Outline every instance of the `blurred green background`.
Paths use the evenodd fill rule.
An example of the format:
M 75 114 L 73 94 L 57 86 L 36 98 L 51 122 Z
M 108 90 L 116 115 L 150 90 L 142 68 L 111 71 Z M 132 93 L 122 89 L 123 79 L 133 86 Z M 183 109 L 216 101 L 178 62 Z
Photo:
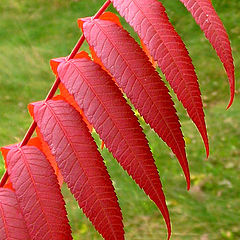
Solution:
M 175 158 L 166 146 L 146 124 L 140 119 L 159 169 L 172 221 L 173 233 L 172 240 L 205 240 L 240 239 L 240 158 L 240 108 L 238 86 L 240 56 L 240 0 L 212 0 L 212 1 L 230 36 L 236 68 L 237 91 L 234 105 L 227 111 L 225 110 L 229 99 L 229 90 L 227 78 L 221 63 L 210 45 L 190 15 L 178 0 L 162 0 L 172 22 L 184 41 L 190 53 L 198 75 L 204 104 L 211 151 L 210 157 L 206 162 L 203 143 L 195 127 L 173 94 L 178 111 L 187 145 L 187 152 L 190 165 L 192 184 L 191 190 L 187 192 L 182 172 Z M 78 17 L 93 15 L 102 4 L 104 0 L 36 0 L 32 1 L 22 0 L 0 0 L 0 145 L 4 146 L 21 140 L 31 122 L 27 109 L 27 103 L 44 99 L 54 79 L 48 63 L 51 58 L 68 55 L 81 34 L 76 23 Z M 123 214 L 127 240 L 146 240 L 165 239 L 166 233 L 162 218 L 155 206 L 142 192 L 119 166 L 105 148 L 101 153 L 104 158 L 118 195 Z M 63 190 L 66 201 L 70 222 L 72 226 L 74 239 L 101 239 L 79 208 L 64 185 Z M 0 175 L 4 170 L 4 164 L 0 158 Z M 123 21 L 124 26 L 132 32 L 128 25 Z M 87 49 L 85 44 L 82 49 Z

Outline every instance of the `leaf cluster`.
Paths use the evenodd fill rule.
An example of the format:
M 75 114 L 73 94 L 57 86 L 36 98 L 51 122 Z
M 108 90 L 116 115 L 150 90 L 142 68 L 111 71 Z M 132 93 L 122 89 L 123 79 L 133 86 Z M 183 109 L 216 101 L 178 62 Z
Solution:
M 60 189 L 64 180 L 83 211 L 104 239 L 124 239 L 122 215 L 112 183 L 103 160 L 91 135 L 91 130 L 95 129 L 105 145 L 123 168 L 144 191 L 160 210 L 166 223 L 169 239 L 171 235 L 170 219 L 158 171 L 145 137 L 135 115 L 123 96 L 125 95 L 144 119 L 171 149 L 176 156 L 185 175 L 188 190 L 190 186 L 190 176 L 185 149 L 185 143 L 176 111 L 167 87 L 155 69 L 157 64 L 165 75 L 167 80 L 201 134 L 206 150 L 206 155 L 209 156 L 209 147 L 201 95 L 197 78 L 192 62 L 184 43 L 171 24 L 162 4 L 156 0 L 108 0 L 95 16 L 79 19 L 78 24 L 84 34 L 69 56 L 51 60 L 51 66 L 57 80 L 45 100 L 29 104 L 29 111 L 34 121 L 32 125 L 21 143 L 2 148 L 7 171 L 1 182 L 0 195 L 0 229 L 1 239 L 72 239 L 64 202 Z M 232 104 L 234 96 L 234 67 L 231 49 L 227 34 L 218 16 L 209 0 L 180 0 L 191 13 L 216 51 L 225 68 L 229 80 L 231 96 L 228 108 Z M 103 13 L 111 3 L 125 20 L 130 24 L 141 40 L 141 46 L 123 29 L 117 16 L 111 12 Z M 91 57 L 85 52 L 78 52 L 85 38 L 91 52 Z M 62 94 L 54 96 L 58 87 Z M 36 138 L 31 137 L 35 129 L 37 134 Z

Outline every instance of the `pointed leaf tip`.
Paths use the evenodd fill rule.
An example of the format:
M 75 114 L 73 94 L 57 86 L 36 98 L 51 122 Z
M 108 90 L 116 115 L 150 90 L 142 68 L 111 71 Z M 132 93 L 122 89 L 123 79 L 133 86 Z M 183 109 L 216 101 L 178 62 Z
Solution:
M 230 93 L 230 99 L 228 105 L 226 109 L 227 111 L 232 105 L 234 100 L 235 92 L 235 86 L 233 86 L 232 88 L 231 86 Z
M 58 69 L 58 73 L 62 83 L 73 97 L 83 111 L 88 121 L 94 128 L 109 150 L 121 165 L 135 181 L 156 204 L 161 212 L 169 229 L 170 229 L 170 222 L 168 210 L 166 205 L 161 183 L 158 172 L 149 148 L 148 143 L 137 120 L 129 106 L 123 97 L 121 92 L 108 74 L 97 64 L 86 59 L 74 59 L 61 64 Z
M 230 100 L 227 109 L 232 105 L 234 99 L 235 89 L 235 85 L 234 66 L 231 46 L 228 35 L 221 20 L 218 15 L 213 6 L 212 2 L 208 0 L 180 0 L 192 15 L 196 22 L 200 27 L 211 44 L 215 50 L 220 59 L 223 64 L 227 74 L 229 82 L 230 88 Z
M 201 130 L 199 130 L 201 134 L 203 141 L 203 142 L 205 146 L 206 158 L 208 158 L 210 153 L 209 144 L 207 133 L 206 129 L 206 125 L 203 130 L 202 129 L 202 133 Z

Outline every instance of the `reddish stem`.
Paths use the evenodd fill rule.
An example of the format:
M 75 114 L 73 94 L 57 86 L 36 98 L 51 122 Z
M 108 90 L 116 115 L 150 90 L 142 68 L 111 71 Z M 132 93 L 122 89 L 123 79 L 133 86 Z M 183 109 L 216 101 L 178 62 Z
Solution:
M 37 124 L 34 120 L 28 130 L 19 146 L 20 147 L 21 147 L 27 144 L 35 130 L 37 126 Z M 85 39 L 84 35 L 82 35 L 75 46 L 70 54 L 67 59 L 68 60 L 73 59 L 77 53 L 84 42 Z M 61 78 L 57 77 L 54 83 L 46 97 L 45 100 L 46 101 L 50 99 L 55 95 L 56 91 L 57 90 L 60 83 L 60 79 Z M 96 19 L 100 17 L 108 7 L 111 3 L 111 0 L 107 0 L 104 4 L 95 15 L 92 19 Z M 6 171 L 3 176 L 0 183 L 0 187 L 3 187 L 7 181 L 9 176 L 7 171 Z
M 34 120 L 28 130 L 19 146 L 20 147 L 21 147 L 27 144 L 32 135 L 35 130 L 37 126 L 37 124 Z
M 0 187 L 3 187 L 7 181 L 9 176 L 7 171 L 6 170 L 1 180 Z

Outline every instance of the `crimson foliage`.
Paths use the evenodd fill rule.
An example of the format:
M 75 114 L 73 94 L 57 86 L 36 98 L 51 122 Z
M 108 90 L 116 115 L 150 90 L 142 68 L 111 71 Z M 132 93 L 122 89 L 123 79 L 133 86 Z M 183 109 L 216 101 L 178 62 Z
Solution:
M 104 239 L 111 240 L 124 239 L 124 234 L 121 210 L 110 177 L 90 132 L 94 128 L 106 146 L 120 164 L 157 206 L 162 213 L 168 229 L 168 239 L 171 235 L 171 224 L 163 190 L 157 169 L 146 139 L 135 115 L 123 96 L 124 93 L 146 121 L 172 150 L 178 159 L 186 178 L 188 189 L 190 188 L 190 177 L 183 136 L 177 114 L 173 102 L 166 86 L 149 60 L 157 62 L 170 85 L 183 105 L 202 136 L 208 157 L 209 148 L 201 95 L 194 67 L 183 42 L 171 24 L 162 4 L 156 0 L 108 0 L 94 17 L 82 18 L 78 22 L 84 34 L 69 57 L 51 60 L 51 67 L 58 78 L 46 99 L 29 105 L 29 109 L 34 121 L 22 143 L 2 148 L 6 163 L 7 171 L 1 183 L 0 196 L 0 239 L 72 239 L 64 202 L 60 189 L 62 181 L 66 182 L 83 211 Z M 228 75 L 231 92 L 229 107 L 232 103 L 234 95 L 234 67 L 229 40 L 222 24 L 209 0 L 180 0 L 192 14 L 221 59 Z M 102 13 L 111 3 L 133 28 L 139 36 L 142 43 L 142 49 L 121 25 L 116 15 L 112 13 Z M 77 53 L 85 38 L 88 42 L 92 55 L 92 59 L 84 52 Z M 38 138 L 29 139 L 36 128 Z M 53 97 L 58 86 L 62 95 Z

